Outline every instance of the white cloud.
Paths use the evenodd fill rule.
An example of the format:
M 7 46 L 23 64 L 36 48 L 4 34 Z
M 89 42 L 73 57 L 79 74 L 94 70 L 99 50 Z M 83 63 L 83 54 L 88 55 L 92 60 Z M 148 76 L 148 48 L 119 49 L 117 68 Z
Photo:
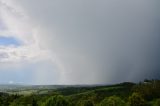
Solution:
M 6 28 L 7 29 L 0 30 L 0 36 L 9 37 L 13 37 L 20 40 L 22 43 L 21 45 L 17 47 L 13 46 L 7 46 L 1 45 L 0 48 L 1 57 L 0 62 L 12 62 L 27 61 L 31 61 L 31 62 L 39 60 L 44 59 L 44 60 L 50 58 L 50 54 L 49 50 L 45 50 L 40 47 L 40 42 L 37 40 L 39 40 L 37 37 L 37 27 L 34 26 L 29 20 L 29 18 L 19 6 L 14 4 L 15 3 L 9 0 L 1 0 L 0 3 L 0 16 L 1 20 L 0 21 L 2 21 Z
M 58 82 L 58 78 L 54 79 L 55 78 L 52 78 L 57 72 L 53 70 L 57 70 L 55 65 L 54 67 L 48 65 L 46 63 L 50 64 L 49 62 L 54 62 L 54 57 L 50 50 L 45 48 L 41 46 L 41 43 L 43 43 L 43 41 L 41 42 L 38 33 L 39 35 L 39 26 L 35 25 L 30 19 L 30 18 L 26 13 L 20 6 L 15 4 L 12 0 L 0 0 L 0 23 L 3 24 L 4 29 L 0 29 L 0 36 L 5 37 L 12 37 L 19 40 L 21 44 L 17 46 L 11 45 L 0 45 L 0 70 L 5 70 L 12 71 L 16 70 L 25 71 L 31 71 L 30 75 L 34 76 L 30 76 L 28 80 L 32 78 L 32 82 L 28 82 L 28 83 L 35 84 L 49 84 L 56 83 Z M 25 69 L 28 67 L 34 67 L 36 68 L 32 68 L 36 70 L 32 71 Z M 47 62 L 42 64 L 39 63 L 43 62 L 43 61 Z M 13 83 L 15 81 L 10 81 L 9 83 Z M 26 80 L 25 78 L 21 81 Z M 49 70 L 49 73 L 46 71 Z M 4 72 L 2 71 L 0 71 L 0 72 Z M 44 64 L 45 64 L 47 65 L 43 65 Z M 23 72 L 26 73 L 28 72 Z

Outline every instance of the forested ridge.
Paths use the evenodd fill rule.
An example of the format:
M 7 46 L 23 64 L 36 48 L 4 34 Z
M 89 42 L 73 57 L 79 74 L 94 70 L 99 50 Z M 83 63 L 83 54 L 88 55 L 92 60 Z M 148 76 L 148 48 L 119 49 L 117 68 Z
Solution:
M 67 86 L 60 88 L 55 88 L 57 89 L 39 87 L 31 89 L 32 88 L 28 89 L 18 90 L 20 89 L 9 90 L 6 92 L 0 92 L 0 106 L 160 106 L 160 80 L 147 80 L 147 79 L 142 82 L 136 83 L 126 82 L 118 84 L 112 85 L 107 85 L 87 86 Z

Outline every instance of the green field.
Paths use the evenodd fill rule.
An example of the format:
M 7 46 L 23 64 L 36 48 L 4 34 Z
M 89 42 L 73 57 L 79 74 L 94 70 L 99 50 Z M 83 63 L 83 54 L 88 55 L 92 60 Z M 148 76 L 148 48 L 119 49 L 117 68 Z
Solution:
M 160 81 L 158 80 L 146 80 L 143 82 L 137 83 L 137 84 L 129 82 L 119 83 L 121 84 L 109 85 L 79 85 L 75 86 L 71 85 L 49 85 L 29 86 L 18 86 L 16 85 L 0 86 L 1 91 L 0 96 L 0 106 L 160 106 Z

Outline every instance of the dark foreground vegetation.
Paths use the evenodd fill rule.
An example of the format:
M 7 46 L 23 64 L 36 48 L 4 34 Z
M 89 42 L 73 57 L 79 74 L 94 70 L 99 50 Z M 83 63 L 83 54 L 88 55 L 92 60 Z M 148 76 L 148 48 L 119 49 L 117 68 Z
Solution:
M 137 84 L 128 82 L 126 82 L 114 85 L 102 86 L 71 86 L 53 89 L 49 88 L 49 89 L 41 87 L 26 89 L 11 89 L 0 93 L 0 106 L 160 106 L 160 80 L 146 80 L 143 82 L 141 82 Z

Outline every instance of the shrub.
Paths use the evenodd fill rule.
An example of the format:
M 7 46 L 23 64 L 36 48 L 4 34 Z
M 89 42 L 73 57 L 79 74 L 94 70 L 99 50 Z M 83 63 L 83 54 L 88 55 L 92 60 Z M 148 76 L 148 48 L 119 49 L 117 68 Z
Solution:
M 62 96 L 58 95 L 51 97 L 48 99 L 46 101 L 42 106 L 69 106 L 69 102 Z
M 160 106 L 160 99 L 157 99 L 154 105 L 155 106 Z
M 145 101 L 140 94 L 136 93 L 133 93 L 129 98 L 128 104 L 130 105 L 128 106 L 146 106 L 146 102 Z
M 109 98 L 105 98 L 100 104 L 100 106 L 124 106 L 125 104 L 125 103 L 120 97 L 114 96 L 110 96 Z
M 92 100 L 82 100 L 78 102 L 77 105 L 78 106 L 94 106 L 94 104 Z

